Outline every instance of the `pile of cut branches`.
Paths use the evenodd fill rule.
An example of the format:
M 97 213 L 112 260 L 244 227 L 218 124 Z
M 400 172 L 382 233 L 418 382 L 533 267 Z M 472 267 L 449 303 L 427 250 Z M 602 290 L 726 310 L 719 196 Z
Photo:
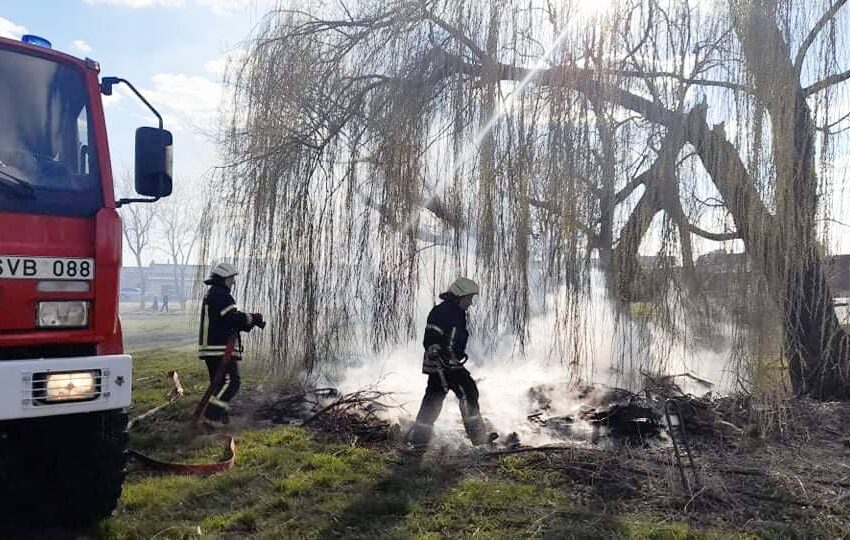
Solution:
M 365 442 L 378 442 L 391 440 L 398 431 L 398 426 L 382 418 L 386 412 L 396 407 L 383 401 L 391 394 L 372 389 L 364 389 L 344 394 L 333 388 L 319 388 L 317 389 L 302 389 L 292 392 L 288 392 L 261 405 L 257 412 L 259 418 L 281 424 L 290 424 L 308 427 L 314 430 L 349 440 L 354 439 Z

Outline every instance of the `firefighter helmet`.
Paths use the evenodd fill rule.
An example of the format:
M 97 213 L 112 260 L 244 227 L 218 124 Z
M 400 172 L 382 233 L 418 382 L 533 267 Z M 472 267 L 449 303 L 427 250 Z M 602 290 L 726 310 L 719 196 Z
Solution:
M 214 267 L 211 272 L 210 278 L 218 277 L 224 279 L 226 279 L 237 275 L 238 271 L 236 267 L 229 263 L 225 262 L 221 262 Z
M 459 277 L 451 284 L 447 292 L 457 297 L 479 294 L 479 287 L 477 283 L 470 279 L 463 277 Z

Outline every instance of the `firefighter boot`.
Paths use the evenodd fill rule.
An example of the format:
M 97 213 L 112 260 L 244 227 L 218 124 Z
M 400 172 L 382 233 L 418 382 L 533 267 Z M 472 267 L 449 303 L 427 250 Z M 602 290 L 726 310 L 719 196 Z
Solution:
M 206 426 L 212 428 L 217 429 L 225 427 L 229 422 L 229 414 L 225 403 L 213 398 L 210 401 L 204 413 L 204 417 L 203 421 Z
M 433 426 L 431 425 L 420 422 L 415 422 L 408 433 L 407 444 L 410 449 L 419 450 L 423 451 L 427 448 L 433 433 Z
M 480 414 L 477 406 L 472 405 L 465 400 L 461 400 L 460 406 L 464 427 L 467 434 L 474 447 L 493 443 L 498 438 L 498 434 L 489 430 Z

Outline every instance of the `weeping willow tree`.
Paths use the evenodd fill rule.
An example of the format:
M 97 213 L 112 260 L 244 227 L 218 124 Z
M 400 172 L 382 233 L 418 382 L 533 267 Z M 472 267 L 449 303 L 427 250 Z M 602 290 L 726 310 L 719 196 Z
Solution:
M 728 242 L 744 247 L 749 267 L 735 286 L 768 302 L 764 317 L 776 321 L 794 393 L 821 399 L 850 398 L 850 339 L 838 322 L 826 276 L 823 245 L 829 240 L 830 193 L 840 174 L 833 165 L 850 149 L 842 132 L 850 105 L 843 84 L 850 76 L 844 29 L 848 27 L 846 0 L 730 0 L 724 4 L 699 0 L 619 0 L 592 2 L 560 0 L 291 0 L 268 14 L 251 39 L 244 59 L 230 71 L 231 115 L 223 136 L 228 165 L 221 170 L 206 223 L 207 251 L 214 250 L 213 236 L 248 267 L 251 300 L 263 303 L 276 323 L 268 343 L 275 357 L 308 370 L 319 360 L 341 354 L 352 333 L 366 327 L 375 348 L 412 333 L 418 289 L 440 290 L 439 274 L 473 274 L 486 288 L 479 333 L 513 332 L 524 341 L 535 291 L 563 291 L 555 334 L 582 326 L 581 300 L 596 264 L 605 275 L 610 296 L 621 302 L 658 299 L 674 286 L 697 312 L 709 303 L 694 263 L 697 253 Z M 661 255 L 648 271 L 639 257 L 648 250 Z M 772 340 L 767 323 L 752 341 Z

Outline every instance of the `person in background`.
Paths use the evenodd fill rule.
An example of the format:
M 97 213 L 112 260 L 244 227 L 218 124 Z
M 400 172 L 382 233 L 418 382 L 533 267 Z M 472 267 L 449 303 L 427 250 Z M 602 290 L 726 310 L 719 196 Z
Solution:
M 234 265 L 227 263 L 219 263 L 213 269 L 208 279 L 203 282 L 210 287 L 203 299 L 201 308 L 198 352 L 199 356 L 207 365 L 212 393 L 209 403 L 204 412 L 204 423 L 210 427 L 220 427 L 228 423 L 230 403 L 237 393 L 241 385 L 238 363 L 243 352 L 240 333 L 250 331 L 255 327 L 264 328 L 265 322 L 262 315 L 258 313 L 246 313 L 239 310 L 231 293 L 238 271 Z M 226 349 L 232 339 L 233 345 L 231 360 L 227 365 L 223 380 L 216 381 L 216 377 L 223 362 Z
M 479 293 L 479 287 L 473 280 L 459 276 L 446 291 L 438 296 L 443 301 L 434 307 L 428 315 L 423 342 L 425 351 L 423 359 L 423 373 L 428 375 L 426 391 L 414 424 L 408 436 L 408 444 L 415 449 L 423 449 L 427 447 L 432 435 L 434 423 L 440 414 L 443 402 L 449 390 L 453 391 L 458 399 L 465 429 L 474 446 L 494 441 L 497 435 L 487 433 L 479 408 L 477 387 L 468 370 L 464 367 L 467 357 L 465 350 L 469 334 L 467 327 L 467 311 L 472 304 L 474 296 Z

